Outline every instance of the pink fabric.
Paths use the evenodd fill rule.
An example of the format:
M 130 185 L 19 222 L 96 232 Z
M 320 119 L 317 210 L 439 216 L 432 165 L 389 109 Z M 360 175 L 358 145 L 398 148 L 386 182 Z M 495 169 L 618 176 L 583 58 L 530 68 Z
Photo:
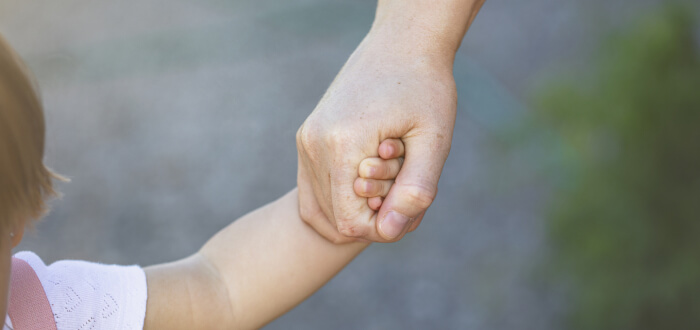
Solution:
M 56 325 L 50 305 L 39 279 L 34 271 L 26 261 L 16 258 L 12 258 L 9 307 L 8 314 L 15 330 L 21 330 L 30 329 L 43 330 L 56 330 Z

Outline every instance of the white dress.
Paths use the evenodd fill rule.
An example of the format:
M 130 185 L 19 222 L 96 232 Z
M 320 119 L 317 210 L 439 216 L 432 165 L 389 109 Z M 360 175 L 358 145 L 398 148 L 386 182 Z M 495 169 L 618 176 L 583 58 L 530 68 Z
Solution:
M 147 294 L 147 285 L 144 271 L 138 266 L 128 266 L 108 265 L 72 260 L 66 260 L 58 261 L 48 266 L 35 254 L 31 252 L 18 252 L 14 257 L 24 260 L 31 266 L 36 273 L 47 296 L 58 330 L 95 329 L 103 330 L 114 329 L 143 329 L 146 308 Z M 4 329 L 11 329 L 11 320 L 7 317 Z

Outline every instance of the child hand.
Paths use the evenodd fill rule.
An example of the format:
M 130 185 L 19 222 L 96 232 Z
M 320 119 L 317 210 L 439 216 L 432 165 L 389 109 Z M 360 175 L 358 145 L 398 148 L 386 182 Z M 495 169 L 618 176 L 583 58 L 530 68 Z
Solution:
M 372 157 L 364 159 L 360 164 L 358 171 L 359 176 L 354 183 L 354 191 L 359 196 L 368 198 L 367 202 L 370 208 L 375 211 L 379 210 L 382 204 L 383 200 L 387 195 L 396 178 L 403 163 L 404 147 L 402 140 L 398 139 L 386 139 L 379 144 L 378 152 L 380 157 Z

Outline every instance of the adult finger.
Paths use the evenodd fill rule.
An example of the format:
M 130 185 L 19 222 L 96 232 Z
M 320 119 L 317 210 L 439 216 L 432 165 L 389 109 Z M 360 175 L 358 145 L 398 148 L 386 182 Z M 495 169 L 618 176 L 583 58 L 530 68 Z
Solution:
M 382 197 L 372 197 L 367 199 L 368 206 L 373 210 L 376 211 L 378 211 L 382 205 L 383 199 Z
M 354 185 L 354 190 L 357 195 L 368 198 L 375 197 L 384 197 L 388 194 L 391 187 L 394 182 L 393 180 L 376 180 L 372 179 L 356 178 Z
M 331 170 L 331 193 L 333 205 L 333 212 L 338 232 L 343 235 L 349 237 L 364 238 L 374 240 L 369 236 L 375 229 L 371 224 L 375 212 L 371 210 L 368 206 L 365 198 L 357 196 L 354 190 L 354 182 L 357 177 L 358 169 L 358 161 L 346 155 L 335 162 Z M 343 155 L 341 150 L 338 154 Z
M 403 162 L 403 158 L 389 159 L 386 160 L 378 157 L 365 158 L 361 163 L 360 162 L 358 173 L 360 177 L 368 179 L 374 179 L 381 180 L 394 179 L 398 174 Z
M 329 241 L 336 244 L 342 244 L 354 242 L 354 239 L 341 235 L 328 219 L 320 207 L 313 190 L 313 186 L 300 159 L 299 161 L 298 176 L 297 180 L 299 201 L 299 214 L 303 221 L 310 226 L 323 237 Z
M 380 143 L 378 150 L 379 156 L 384 159 L 392 159 L 405 156 L 403 155 L 405 150 L 404 145 L 401 139 L 393 139 L 389 138 L 391 139 L 386 139 Z
M 377 232 L 387 240 L 397 240 L 401 238 L 408 228 L 432 203 L 437 194 L 437 185 L 448 154 L 452 134 L 438 133 L 436 134 L 422 134 L 403 139 L 405 146 L 405 161 L 388 195 L 384 201 L 377 218 Z

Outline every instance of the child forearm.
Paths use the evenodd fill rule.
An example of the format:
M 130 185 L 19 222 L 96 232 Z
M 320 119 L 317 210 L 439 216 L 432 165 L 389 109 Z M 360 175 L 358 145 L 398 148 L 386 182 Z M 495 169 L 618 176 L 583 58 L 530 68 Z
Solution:
M 302 222 L 298 215 L 298 200 L 296 188 L 283 197 L 241 218 L 219 232 L 194 256 L 176 263 L 158 266 L 147 269 L 149 285 L 149 309 L 151 298 L 169 300 L 170 309 L 159 307 L 153 311 L 147 310 L 147 318 L 160 319 L 166 323 L 153 323 L 153 325 L 184 326 L 191 324 L 198 328 L 211 324 L 216 328 L 248 329 L 261 327 L 295 306 L 321 287 L 368 245 L 363 243 L 335 245 L 327 241 Z M 164 295 L 160 291 L 171 291 Z M 175 274 L 182 274 L 179 280 Z
M 257 328 L 272 320 L 295 306 L 321 287 L 368 245 L 361 243 L 338 246 L 328 242 L 299 219 L 297 190 L 295 189 L 283 197 L 245 216 L 217 234 L 201 249 L 200 254 L 209 260 L 220 272 L 222 280 L 229 291 L 229 295 L 234 311 L 235 324 L 242 328 Z

